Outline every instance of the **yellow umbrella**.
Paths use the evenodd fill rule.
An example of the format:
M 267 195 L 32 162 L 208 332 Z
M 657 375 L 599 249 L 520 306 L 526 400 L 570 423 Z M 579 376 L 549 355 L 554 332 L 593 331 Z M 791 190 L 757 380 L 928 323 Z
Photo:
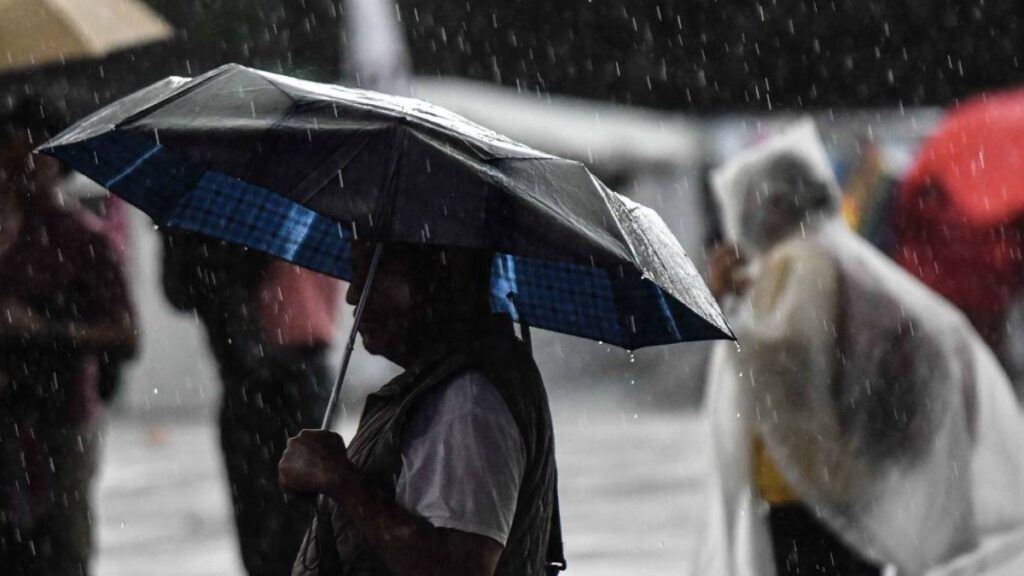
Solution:
M 4 73 L 73 59 L 101 57 L 118 50 L 169 38 L 174 33 L 169 24 L 152 10 L 137 0 L 0 0 L 0 73 Z

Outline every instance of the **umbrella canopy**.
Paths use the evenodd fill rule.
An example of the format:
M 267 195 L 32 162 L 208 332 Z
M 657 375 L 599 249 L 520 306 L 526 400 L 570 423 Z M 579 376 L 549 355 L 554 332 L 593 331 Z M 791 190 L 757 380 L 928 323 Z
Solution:
M 1021 265 L 1022 229 L 1020 222 L 1024 214 L 1024 181 L 1021 177 L 1021 167 L 1024 160 L 1024 89 L 976 98 L 951 111 L 922 147 L 896 198 L 892 215 L 895 243 L 893 257 L 905 268 L 966 312 L 976 327 L 989 342 L 997 346 L 1005 331 L 1007 308 L 1024 281 L 1024 269 Z
M 121 49 L 166 39 L 172 35 L 172 29 L 162 18 L 145 5 L 135 0 L 0 0 L 0 73 L 82 58 L 100 57 Z
M 685 164 L 699 164 L 705 157 L 702 134 L 695 123 L 681 115 L 650 109 L 617 106 L 603 101 L 553 95 L 543 99 L 498 85 L 455 78 L 441 78 L 419 77 L 414 80 L 414 92 L 417 97 L 448 109 L 518 140 L 564 157 L 586 160 L 588 165 L 602 175 L 624 173 L 639 169 L 662 170 Z
M 349 249 L 352 239 L 478 248 L 493 252 L 492 307 L 526 324 L 636 349 L 648 345 L 732 337 L 725 320 L 692 263 L 656 213 L 609 190 L 581 164 L 536 151 L 422 101 L 308 82 L 228 64 L 196 79 L 168 78 L 97 112 L 45 145 L 42 150 L 59 158 L 147 212 L 159 224 L 196 231 L 258 249 L 297 264 L 345 279 L 350 276 Z
M 926 184 L 930 181 L 937 183 L 948 203 L 945 209 L 960 215 L 974 225 L 987 226 L 1008 222 L 1024 214 L 1024 181 L 1021 177 L 1021 167 L 1024 162 L 1024 89 L 975 98 L 953 110 L 942 122 L 936 131 L 923 145 L 901 191 L 902 203 L 916 201 L 919 195 L 927 193 Z

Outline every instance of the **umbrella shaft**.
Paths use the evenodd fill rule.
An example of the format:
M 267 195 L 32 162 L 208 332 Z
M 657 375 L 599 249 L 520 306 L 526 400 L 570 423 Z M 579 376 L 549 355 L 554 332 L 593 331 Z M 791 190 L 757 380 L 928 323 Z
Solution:
M 324 414 L 321 429 L 329 430 L 354 348 L 355 341 L 362 316 L 373 282 L 374 278 L 383 250 L 384 244 L 377 242 L 365 283 L 355 310 L 353 323 L 349 336 L 339 373 L 335 383 Z M 324 508 L 325 495 L 319 494 L 316 498 L 316 503 L 309 524 L 306 536 L 303 540 L 299 553 L 303 568 L 310 572 L 319 566 L 319 549 L 315 549 L 317 557 L 311 564 L 308 558 L 308 549 L 312 542 L 314 546 L 320 545 L 316 541 L 316 523 L 323 520 L 321 512 Z
M 353 324 L 349 336 L 339 373 L 331 393 L 321 426 L 322 430 L 329 430 L 351 358 L 363 312 L 370 293 L 374 278 L 385 244 L 381 242 L 376 244 L 364 287 L 361 293 L 360 298 L 355 310 Z

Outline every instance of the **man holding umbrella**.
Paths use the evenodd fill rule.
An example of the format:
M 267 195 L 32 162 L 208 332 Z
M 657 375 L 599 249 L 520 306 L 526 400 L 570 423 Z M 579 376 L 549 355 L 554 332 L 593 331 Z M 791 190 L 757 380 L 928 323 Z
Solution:
M 330 498 L 329 513 L 296 563 L 295 574 L 334 574 L 352 570 L 361 574 L 542 574 L 552 528 L 556 473 L 551 419 L 542 380 L 527 346 L 515 337 L 509 316 L 491 314 L 489 301 L 490 255 L 484 252 L 391 245 L 385 251 L 359 328 L 366 349 L 400 365 L 407 370 L 369 399 L 359 429 L 349 449 L 338 434 L 307 430 L 291 440 L 279 466 L 282 488 L 324 494 Z M 366 280 L 371 248 L 357 245 L 353 250 L 354 274 L 347 297 L 356 305 Z
M 297 561 L 297 574 L 327 573 L 340 564 L 348 573 L 540 574 L 549 555 L 552 564 L 562 567 L 550 419 L 543 387 L 527 346 L 530 325 L 635 349 L 651 345 L 732 337 L 726 322 L 691 261 L 656 213 L 610 191 L 581 164 L 536 151 L 425 102 L 297 80 L 228 64 L 195 79 L 167 78 L 92 115 L 42 147 L 150 214 L 159 225 L 190 230 L 260 250 L 290 262 L 352 281 L 358 328 L 364 312 L 368 323 L 361 331 L 367 348 L 402 365 L 406 372 L 369 398 L 358 435 L 347 449 L 338 436 L 307 432 L 294 442 L 280 468 L 282 484 L 292 491 L 325 493 L 327 504 Z M 353 334 L 323 424 L 326 428 L 353 349 Z M 510 318 L 522 324 L 524 343 L 513 337 Z M 376 271 L 382 275 L 382 291 L 372 284 Z

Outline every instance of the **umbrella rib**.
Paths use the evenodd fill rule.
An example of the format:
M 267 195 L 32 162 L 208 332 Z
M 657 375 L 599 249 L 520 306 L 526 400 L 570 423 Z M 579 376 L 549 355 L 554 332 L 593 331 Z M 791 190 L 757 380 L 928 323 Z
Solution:
M 262 80 L 269 84 L 274 88 L 291 100 L 297 104 L 298 100 L 293 94 L 276 82 L 274 78 L 267 74 L 260 73 L 257 70 L 255 76 L 258 76 Z M 234 66 L 238 68 L 248 70 L 247 68 L 239 65 L 228 65 L 230 66 Z
M 209 82 L 228 73 L 236 71 L 237 65 L 233 65 L 229 64 L 210 71 L 198 77 L 192 79 L 187 83 L 179 87 L 172 93 L 144 107 L 118 122 L 114 127 L 117 128 L 127 125 L 139 119 L 145 115 L 164 108 L 204 86 Z
M 155 154 L 161 150 L 161 144 L 156 144 L 113 177 L 103 184 L 104 188 L 110 189 L 145 162 Z
M 611 194 L 616 194 L 608 188 L 602 183 L 584 166 L 595 188 L 599 193 L 604 204 L 609 213 L 613 216 L 612 220 L 624 241 L 634 264 L 639 259 L 635 248 L 630 238 L 616 216 L 617 213 L 610 203 Z M 646 270 L 640 270 L 641 272 L 646 274 Z
M 335 174 L 353 161 L 360 154 L 367 144 L 367 140 L 363 140 L 355 150 L 340 149 L 329 157 L 320 168 L 314 170 L 301 182 L 294 188 L 294 192 L 300 203 L 306 204 L 320 192 L 326 182 L 332 178 Z M 336 162 L 348 156 L 345 166 L 333 166 Z M 365 131 L 361 129 L 353 133 L 350 137 Z

